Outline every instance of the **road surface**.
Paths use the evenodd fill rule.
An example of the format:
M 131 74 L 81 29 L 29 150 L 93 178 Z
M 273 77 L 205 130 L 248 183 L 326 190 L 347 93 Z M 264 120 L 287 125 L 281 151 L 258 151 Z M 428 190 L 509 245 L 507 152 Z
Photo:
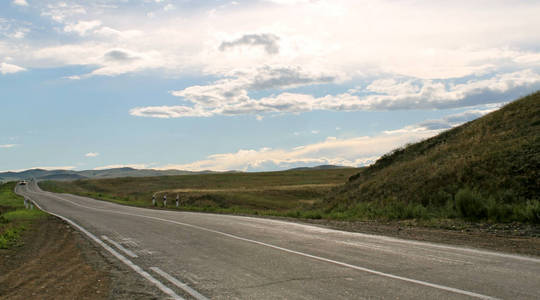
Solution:
M 275 220 L 235 216 L 171 211 L 137 208 L 66 194 L 56 194 L 43 191 L 32 181 L 27 186 L 18 186 L 16 192 L 36 202 L 42 209 L 66 219 L 137 274 L 157 288 L 157 298 L 200 299 L 462 299 L 540 299 L 540 258 L 522 256 L 355 233 L 345 232 L 318 227 Z

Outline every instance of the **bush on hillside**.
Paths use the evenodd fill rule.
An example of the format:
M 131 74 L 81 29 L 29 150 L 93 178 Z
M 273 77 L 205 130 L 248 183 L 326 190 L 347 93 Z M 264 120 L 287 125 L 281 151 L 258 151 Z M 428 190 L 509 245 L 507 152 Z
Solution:
M 481 194 L 468 188 L 463 188 L 458 191 L 455 197 L 456 201 L 456 206 L 458 210 L 464 218 L 475 220 L 486 219 L 488 211 L 487 206 Z

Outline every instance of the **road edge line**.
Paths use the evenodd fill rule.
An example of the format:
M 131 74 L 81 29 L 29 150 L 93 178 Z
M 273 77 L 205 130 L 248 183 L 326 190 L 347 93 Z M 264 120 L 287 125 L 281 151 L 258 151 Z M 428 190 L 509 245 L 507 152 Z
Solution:
M 190 294 L 192 296 L 198 300 L 209 300 L 209 299 L 184 283 L 162 270 L 158 267 L 151 267 L 150 269 L 170 282 L 179 288 Z
M 140 267 L 122 255 L 106 244 L 94 235 L 73 221 L 67 218 L 62 216 L 55 213 L 50 212 L 42 208 L 34 200 L 34 202 L 39 209 L 47 213 L 57 217 L 65 221 L 74 227 L 88 236 L 92 240 L 97 243 L 114 256 L 132 269 L 140 275 L 158 287 L 161 291 L 170 296 L 174 299 L 179 300 L 185 300 L 185 299 L 176 294 L 173 290 L 169 288 L 162 283 Z
M 127 249 L 115 241 L 104 235 L 102 235 L 101 238 L 114 246 L 118 249 L 125 253 L 127 255 L 133 258 L 137 258 L 139 256 Z

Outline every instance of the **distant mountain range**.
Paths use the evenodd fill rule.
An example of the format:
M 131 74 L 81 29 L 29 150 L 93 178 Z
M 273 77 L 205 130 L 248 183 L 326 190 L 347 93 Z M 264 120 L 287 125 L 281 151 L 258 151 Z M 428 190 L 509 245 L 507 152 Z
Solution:
M 196 172 L 181 170 L 165 170 L 143 169 L 137 169 L 126 167 L 124 168 L 117 168 L 101 170 L 85 170 L 81 171 L 65 170 L 55 170 L 33 169 L 17 172 L 6 172 L 0 173 L 0 182 L 13 181 L 27 179 L 48 180 L 69 181 L 81 179 L 119 178 L 120 177 L 146 177 L 165 176 L 186 175 L 199 174 L 218 173 L 213 171 L 202 171 Z M 321 166 L 295 168 L 290 170 L 324 169 L 344 168 L 340 166 L 326 165 Z M 238 171 L 228 171 L 231 172 L 240 172 Z
M 158 176 L 181 175 L 213 173 L 209 171 L 194 172 L 179 170 L 164 170 L 142 169 L 127 168 L 117 168 L 101 170 L 86 170 L 82 171 L 62 170 L 54 170 L 32 169 L 19 172 L 8 172 L 0 173 L 0 181 L 10 181 L 34 178 L 38 180 L 64 180 L 93 179 L 106 178 L 129 177 L 147 177 Z

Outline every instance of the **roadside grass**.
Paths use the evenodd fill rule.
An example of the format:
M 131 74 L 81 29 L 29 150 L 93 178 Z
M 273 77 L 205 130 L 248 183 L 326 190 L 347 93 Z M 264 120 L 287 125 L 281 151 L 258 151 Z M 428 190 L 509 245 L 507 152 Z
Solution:
M 8 249 L 20 245 L 20 240 L 22 233 L 31 226 L 33 222 L 40 218 L 47 216 L 47 214 L 36 208 L 29 210 L 25 209 L 24 204 L 24 198 L 14 193 L 16 182 L 11 182 L 0 185 L 0 249 Z
M 304 219 L 323 219 L 347 221 L 394 221 L 413 220 L 422 226 L 435 227 L 461 228 L 465 222 L 500 223 L 514 222 L 537 223 L 540 217 L 540 202 L 536 200 L 526 201 L 520 204 L 503 202 L 514 197 L 507 192 L 499 197 L 483 197 L 479 191 L 468 188 L 459 189 L 457 194 L 442 192 L 431 195 L 426 203 L 418 202 L 405 202 L 396 197 L 381 198 L 371 201 L 351 203 L 345 200 L 335 205 L 328 205 L 326 197 L 344 184 L 350 176 L 363 169 L 335 169 L 333 170 L 312 170 L 254 173 L 231 173 L 158 177 L 81 180 L 69 182 L 51 181 L 39 182 L 42 188 L 51 192 L 75 194 L 125 205 L 152 208 L 151 198 L 155 193 L 157 202 L 156 209 L 162 209 L 162 196 L 168 194 L 167 209 L 177 209 L 185 211 L 284 217 Z M 180 197 L 179 208 L 175 204 L 176 194 Z

